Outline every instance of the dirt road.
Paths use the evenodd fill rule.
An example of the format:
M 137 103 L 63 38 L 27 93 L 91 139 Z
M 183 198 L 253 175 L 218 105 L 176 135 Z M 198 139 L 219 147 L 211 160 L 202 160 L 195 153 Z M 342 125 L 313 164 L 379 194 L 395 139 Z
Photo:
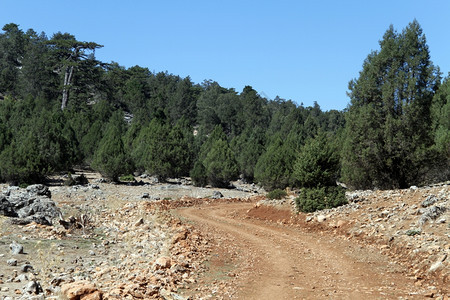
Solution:
M 211 264 L 210 276 L 228 283 L 228 291 L 217 291 L 217 298 L 250 299 L 320 299 L 324 298 L 335 299 L 423 299 L 423 291 L 418 291 L 412 279 L 407 277 L 402 266 L 398 265 L 379 253 L 376 249 L 364 248 L 350 241 L 324 233 L 308 231 L 298 226 L 290 226 L 249 218 L 246 212 L 254 206 L 250 203 L 231 203 L 180 209 L 178 213 L 184 220 L 192 223 L 210 236 L 217 244 L 215 256 L 217 260 Z M 222 273 L 223 277 L 213 273 Z

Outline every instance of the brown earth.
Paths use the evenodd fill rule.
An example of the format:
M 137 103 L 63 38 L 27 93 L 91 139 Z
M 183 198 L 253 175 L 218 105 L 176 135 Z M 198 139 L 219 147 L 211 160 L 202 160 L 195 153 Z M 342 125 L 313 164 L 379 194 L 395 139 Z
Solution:
M 255 210 L 252 203 L 231 203 L 179 209 L 177 213 L 187 220 L 193 221 L 204 232 L 208 232 L 211 239 L 219 241 L 216 255 L 231 264 L 235 263 L 238 268 L 228 275 L 233 278 L 233 284 L 219 297 L 228 296 L 238 299 L 316 299 L 320 298 L 343 299 L 417 299 L 423 298 L 427 292 L 416 287 L 413 280 L 407 277 L 407 269 L 383 255 L 375 249 L 368 249 L 354 243 L 326 233 L 312 231 L 304 228 L 300 225 L 290 226 L 283 225 L 281 221 L 290 219 L 290 211 L 265 207 Z M 256 218 L 273 220 L 278 222 L 266 222 Z

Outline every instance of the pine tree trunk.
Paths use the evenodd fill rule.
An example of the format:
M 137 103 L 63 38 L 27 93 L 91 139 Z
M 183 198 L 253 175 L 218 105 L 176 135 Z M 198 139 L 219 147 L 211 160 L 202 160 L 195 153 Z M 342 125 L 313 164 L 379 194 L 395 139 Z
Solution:
M 66 70 L 64 78 L 64 84 L 62 98 L 61 110 L 64 110 L 67 106 L 68 99 L 69 95 L 69 90 L 70 86 L 73 76 L 74 67 L 72 65 L 71 67 L 67 67 Z

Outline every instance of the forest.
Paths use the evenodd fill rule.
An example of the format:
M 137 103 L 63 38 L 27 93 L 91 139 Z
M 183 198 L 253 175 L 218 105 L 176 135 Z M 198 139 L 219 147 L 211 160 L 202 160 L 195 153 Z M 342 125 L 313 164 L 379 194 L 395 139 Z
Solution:
M 239 178 L 249 183 L 259 184 L 268 191 L 290 187 L 299 190 L 298 206 L 305 212 L 345 204 L 343 185 L 351 189 L 382 189 L 403 188 L 448 180 L 450 176 L 450 75 L 443 77 L 438 66 L 433 65 L 425 36 L 419 23 L 415 20 L 400 32 L 390 26 L 379 42 L 379 49 L 369 53 L 357 78 L 350 80 L 348 88 L 349 105 L 342 111 L 323 111 L 316 102 L 310 108 L 278 97 L 272 100 L 264 98 L 249 85 L 241 91 L 223 87 L 212 79 L 199 83 L 165 72 L 154 73 L 141 66 L 126 68 L 115 62 L 106 63 L 96 59 L 95 51 L 103 46 L 94 42 L 79 41 L 73 34 L 57 32 L 50 37 L 29 28 L 26 32 L 14 23 L 4 25 L 0 34 L 0 181 L 20 186 L 43 181 L 51 174 L 68 174 L 78 167 L 91 168 L 112 181 L 119 183 L 121 176 L 144 172 L 164 181 L 170 178 L 189 176 L 196 186 L 230 187 L 230 182 Z

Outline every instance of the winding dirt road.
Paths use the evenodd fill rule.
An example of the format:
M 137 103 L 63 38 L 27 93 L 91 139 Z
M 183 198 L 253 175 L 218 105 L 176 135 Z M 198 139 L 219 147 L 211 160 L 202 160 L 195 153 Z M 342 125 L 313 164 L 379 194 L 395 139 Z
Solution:
M 186 221 L 191 222 L 203 232 L 208 234 L 217 244 L 215 255 L 218 261 L 225 262 L 226 268 L 222 265 L 211 271 L 224 272 L 226 276 L 219 280 L 228 281 L 228 292 L 218 291 L 216 295 L 220 298 L 247 299 L 384 299 L 423 299 L 423 294 L 417 290 L 412 279 L 406 277 L 404 268 L 379 253 L 376 249 L 366 248 L 339 237 L 326 233 L 308 231 L 298 226 L 288 226 L 250 218 L 247 213 L 255 205 L 251 203 L 215 204 L 214 205 L 179 209 L 177 213 Z

